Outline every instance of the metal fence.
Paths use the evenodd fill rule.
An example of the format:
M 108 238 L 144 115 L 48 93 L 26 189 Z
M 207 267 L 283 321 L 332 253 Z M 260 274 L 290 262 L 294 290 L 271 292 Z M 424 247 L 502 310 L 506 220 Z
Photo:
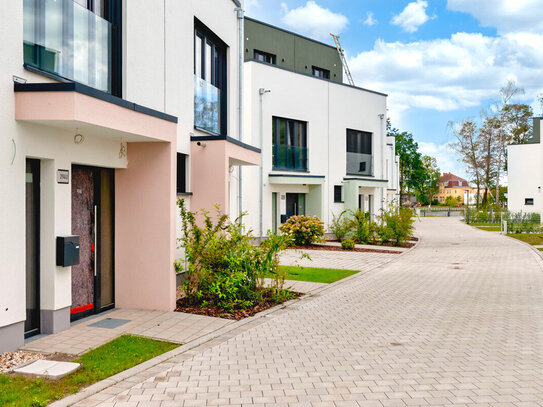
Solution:
M 464 218 L 466 209 L 462 207 L 421 207 L 417 209 L 420 217 L 460 217 Z

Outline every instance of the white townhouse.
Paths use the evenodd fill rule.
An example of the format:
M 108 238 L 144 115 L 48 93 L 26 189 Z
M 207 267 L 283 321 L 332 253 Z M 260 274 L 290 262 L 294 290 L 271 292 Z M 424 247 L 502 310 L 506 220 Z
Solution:
M 537 213 L 543 214 L 543 147 L 541 143 L 542 133 L 542 117 L 535 117 L 533 120 L 533 136 L 524 144 L 515 144 L 509 145 L 507 149 L 508 157 L 508 188 L 507 197 L 509 210 L 514 212 Z
M 303 214 L 319 216 L 328 226 L 333 216 L 343 211 L 361 209 L 370 213 L 373 217 L 379 214 L 381 209 L 398 197 L 398 158 L 395 154 L 395 139 L 386 135 L 387 96 L 382 93 L 343 84 L 343 67 L 336 48 L 246 17 L 245 22 L 245 58 L 244 77 L 245 133 L 252 137 L 252 143 L 262 149 L 262 167 L 246 169 L 243 182 L 244 198 L 243 207 L 248 213 L 248 224 L 258 236 L 265 236 L 268 231 L 275 232 L 290 216 Z
M 176 248 L 176 197 L 185 197 L 193 210 L 212 209 L 216 203 L 235 217 L 241 211 L 240 166 L 260 164 L 260 149 L 245 143 L 242 129 L 243 14 L 239 0 L 22 0 L 4 2 L 0 20 L 2 55 L 0 62 L 0 271 L 0 353 L 21 347 L 26 337 L 63 331 L 75 320 L 116 307 L 172 311 L 175 306 L 175 276 L 173 264 L 178 255 Z

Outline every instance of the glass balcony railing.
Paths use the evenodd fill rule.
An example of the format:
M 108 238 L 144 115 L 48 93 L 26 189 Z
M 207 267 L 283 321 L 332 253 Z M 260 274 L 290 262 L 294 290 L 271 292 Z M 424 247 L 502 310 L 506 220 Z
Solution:
M 370 154 L 353 153 L 347 152 L 347 174 L 352 175 L 358 175 L 373 176 L 373 156 Z
M 194 113 L 195 127 L 216 134 L 220 134 L 220 90 L 204 80 L 195 75 L 194 78 Z
M 308 167 L 308 151 L 307 147 L 303 147 L 279 145 L 273 145 L 273 170 L 300 171 L 307 171 Z
M 39 69 L 89 86 L 99 90 L 111 93 L 112 85 L 112 24 L 71 0 L 24 0 L 24 63 Z

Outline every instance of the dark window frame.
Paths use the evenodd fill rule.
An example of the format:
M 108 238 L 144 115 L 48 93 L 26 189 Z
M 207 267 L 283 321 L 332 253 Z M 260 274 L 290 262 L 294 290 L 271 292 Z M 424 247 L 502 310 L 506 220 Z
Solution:
M 112 27 L 112 58 L 111 63 L 112 65 L 110 73 L 111 77 L 111 95 L 122 98 L 123 67 L 122 46 L 122 0 L 103 0 L 103 15 L 95 13 L 95 0 L 87 0 L 87 9 L 92 12 L 111 23 Z M 34 58 L 37 62 L 36 63 L 24 61 L 24 66 L 39 73 L 43 72 L 44 75 L 61 79 L 66 79 L 72 82 L 76 82 L 72 79 L 63 77 L 56 73 L 44 69 L 40 62 L 41 56 L 39 50 L 34 50 Z M 45 24 L 39 22 L 45 21 L 45 7 L 37 1 L 35 11 L 39 16 L 36 20 L 35 32 L 39 38 L 45 38 Z M 65 36 L 70 34 L 69 28 L 65 28 Z
M 534 204 L 534 198 L 525 198 L 525 205 L 528 206 L 533 206 Z
M 253 54 L 254 59 L 258 61 L 274 65 L 276 65 L 277 61 L 277 56 L 273 54 L 267 52 L 254 49 Z M 257 56 L 257 54 L 261 55 L 265 60 L 261 61 Z
M 195 17 L 194 20 L 194 29 L 193 48 L 194 56 L 193 60 L 194 70 L 194 76 L 197 72 L 196 67 L 197 66 L 196 55 L 196 37 L 202 38 L 201 47 L 201 59 L 202 79 L 210 83 L 220 90 L 220 116 L 219 131 L 221 136 L 227 136 L 227 128 L 228 124 L 227 115 L 228 100 L 227 77 L 228 72 L 227 59 L 227 55 L 228 45 L 202 22 Z M 212 78 L 206 78 L 206 56 L 205 54 L 206 44 L 211 44 L 211 52 L 214 62 L 211 67 L 211 74 Z
M 272 159 L 273 170 L 280 171 L 308 172 L 308 122 L 300 120 L 274 116 L 272 118 L 272 144 L 274 153 Z M 298 157 L 294 156 L 291 161 L 293 161 L 292 165 L 281 165 L 281 161 L 279 156 L 275 151 L 280 147 L 294 147 L 305 149 L 298 152 Z M 281 133 L 282 125 L 284 123 L 284 131 L 283 138 Z M 297 162 L 301 164 L 298 166 L 294 165 Z
M 323 68 L 318 67 L 316 66 L 312 66 L 312 75 L 319 78 L 324 79 L 330 79 L 330 70 Z
M 343 203 L 343 185 L 334 185 L 334 203 Z
M 187 169 L 188 155 L 181 153 L 177 153 L 177 162 L 176 192 L 179 194 L 183 194 L 187 193 L 187 177 L 188 173 Z

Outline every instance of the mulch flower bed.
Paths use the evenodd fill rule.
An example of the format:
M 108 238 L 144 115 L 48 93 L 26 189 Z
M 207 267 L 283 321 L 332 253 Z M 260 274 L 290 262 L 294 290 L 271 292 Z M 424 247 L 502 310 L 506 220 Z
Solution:
M 186 298 L 180 298 L 177 300 L 175 312 L 180 312 L 201 315 L 238 321 L 255 315 L 256 314 L 278 305 L 276 302 L 269 300 L 246 309 L 240 309 L 228 310 L 212 305 L 204 307 L 193 305 L 188 303 Z M 302 294 L 290 291 L 292 298 L 289 299 L 299 298 Z
M 339 246 L 325 245 L 311 245 L 307 246 L 293 246 L 288 249 L 301 250 L 312 250 L 327 251 L 350 252 L 374 253 L 393 254 L 401 254 L 404 252 L 399 251 L 395 251 L 383 249 L 353 248 L 355 249 L 347 250 L 343 249 Z

